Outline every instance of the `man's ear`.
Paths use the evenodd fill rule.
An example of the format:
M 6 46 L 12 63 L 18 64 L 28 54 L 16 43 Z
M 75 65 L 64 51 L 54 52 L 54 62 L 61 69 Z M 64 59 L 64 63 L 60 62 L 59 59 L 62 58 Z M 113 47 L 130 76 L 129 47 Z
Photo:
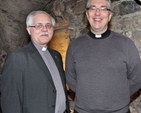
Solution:
M 112 11 L 111 13 L 110 11 L 109 17 L 109 21 L 110 21 L 113 15 Z
M 31 34 L 30 29 L 29 27 L 26 27 L 26 29 L 29 35 Z
M 88 12 L 86 11 L 85 13 L 88 19 Z

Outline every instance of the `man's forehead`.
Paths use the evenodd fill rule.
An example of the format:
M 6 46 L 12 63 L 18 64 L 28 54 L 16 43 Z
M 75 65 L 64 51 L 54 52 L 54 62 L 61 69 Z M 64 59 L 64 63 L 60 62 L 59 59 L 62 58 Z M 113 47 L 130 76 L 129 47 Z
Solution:
M 39 14 L 33 17 L 33 21 L 42 21 L 40 22 L 45 21 L 49 21 L 50 23 L 51 19 L 48 15 L 44 14 Z

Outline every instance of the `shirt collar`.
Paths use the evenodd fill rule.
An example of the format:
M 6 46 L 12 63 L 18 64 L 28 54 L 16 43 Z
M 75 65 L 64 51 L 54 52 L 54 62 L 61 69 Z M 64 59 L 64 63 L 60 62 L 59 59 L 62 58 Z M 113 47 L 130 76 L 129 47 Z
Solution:
M 33 43 L 39 52 L 40 51 L 46 51 L 47 49 L 47 47 L 43 47 L 38 45 L 34 43 Z
M 94 39 L 102 39 L 106 38 L 110 35 L 111 31 L 109 30 L 106 31 L 102 34 L 95 34 L 90 31 L 88 33 L 89 36 Z

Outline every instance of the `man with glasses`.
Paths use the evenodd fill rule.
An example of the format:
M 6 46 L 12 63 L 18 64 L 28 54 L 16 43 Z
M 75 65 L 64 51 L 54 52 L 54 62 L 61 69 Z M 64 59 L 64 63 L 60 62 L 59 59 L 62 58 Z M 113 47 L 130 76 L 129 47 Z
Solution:
M 48 42 L 50 41 L 53 35 L 54 30 L 53 26 L 55 26 L 55 21 L 49 14 L 44 11 L 32 11 L 27 17 L 26 22 L 27 30 L 31 38 L 31 42 L 26 46 L 18 50 L 13 51 L 8 54 L 2 71 L 2 112 L 5 113 L 69 113 L 69 108 L 67 95 L 65 78 L 64 73 L 61 55 L 58 52 L 47 47 Z
M 112 18 L 111 1 L 109 0 L 88 0 L 87 5 L 86 15 L 90 25 L 90 31 L 82 36 L 79 37 L 71 42 L 67 51 L 66 64 L 66 75 L 67 83 L 71 89 L 75 92 L 75 102 L 74 113 L 131 113 L 128 106 L 130 101 L 130 96 L 141 88 L 141 63 L 138 51 L 134 43 L 128 38 L 120 34 L 114 32 L 108 29 L 108 24 Z

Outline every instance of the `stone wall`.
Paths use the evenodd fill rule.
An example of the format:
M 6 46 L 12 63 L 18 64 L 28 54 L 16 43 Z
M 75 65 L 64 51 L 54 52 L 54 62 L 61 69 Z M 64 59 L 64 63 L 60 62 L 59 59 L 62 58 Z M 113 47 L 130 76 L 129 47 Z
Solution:
M 110 28 L 115 31 L 127 36 L 132 39 L 135 43 L 141 56 L 141 18 L 141 6 L 136 3 L 135 1 L 131 0 L 119 0 L 121 1 L 117 1 L 113 2 L 113 7 L 114 15 L 111 22 Z M 131 102 L 133 99 L 133 101 L 130 105 L 131 113 L 141 113 L 141 97 L 140 92 L 138 92 L 131 98 Z
M 60 28 L 62 28 L 62 22 L 64 26 L 64 30 L 65 29 L 70 31 L 70 36 L 69 34 L 70 39 L 77 38 L 78 36 L 83 34 L 87 32 L 87 21 L 85 15 L 85 8 L 86 0 L 22 0 L 24 1 L 18 0 L 0 0 L 0 53 L 0 72 L 6 56 L 7 52 L 8 52 L 21 47 L 27 43 L 29 38 L 26 31 L 25 26 L 25 19 L 28 13 L 33 10 L 44 10 L 48 12 L 56 19 L 57 23 L 56 27 L 57 33 Z M 132 39 L 135 43 L 139 51 L 141 57 L 141 6 L 137 4 L 134 0 L 112 0 L 114 15 L 111 21 L 110 25 L 110 29 L 127 36 Z M 136 92 L 138 93 L 133 96 L 132 101 L 133 101 L 130 105 L 130 106 L 132 113 L 141 113 L 141 99 L 140 92 Z
M 123 0 L 122 2 L 118 1 L 113 3 L 113 6 L 114 14 L 113 18 L 111 22 L 111 29 L 122 34 L 127 36 L 133 40 L 138 48 L 138 49 L 140 53 L 141 56 L 141 18 L 140 20 L 141 16 L 141 6 L 136 3 L 135 1 L 131 1 Z

